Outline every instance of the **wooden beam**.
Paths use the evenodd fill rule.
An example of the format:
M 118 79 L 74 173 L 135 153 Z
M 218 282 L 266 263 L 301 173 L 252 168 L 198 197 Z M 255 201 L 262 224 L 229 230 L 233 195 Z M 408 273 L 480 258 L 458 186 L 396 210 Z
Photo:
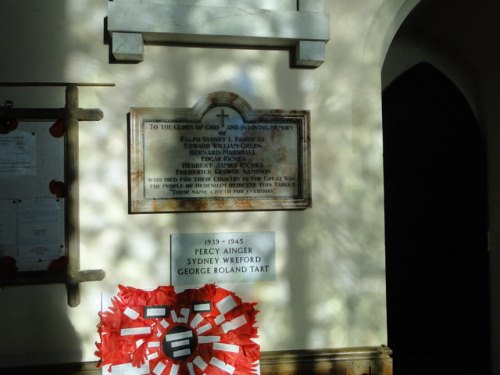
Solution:
M 5 120 L 13 120 L 15 119 L 20 121 L 27 120 L 46 120 L 65 119 L 67 116 L 67 108 L 15 108 L 7 109 L 0 107 L 0 119 Z M 79 121 L 100 121 L 103 117 L 103 112 L 99 109 L 84 109 L 78 108 L 73 110 L 73 113 Z
M 86 87 L 114 87 L 116 83 L 82 83 L 60 82 L 47 82 L 39 81 L 33 82 L 27 81 L 29 82 L 0 82 L 0 87 L 65 87 L 69 85 L 75 86 Z
M 100 281 L 104 279 L 106 273 L 102 270 L 98 269 L 96 270 L 91 270 L 79 271 L 73 274 L 52 272 L 48 271 L 39 271 L 19 272 L 15 274 L 7 276 L 2 276 L 0 279 L 0 287 L 13 286 L 33 285 L 50 284 L 76 284 L 81 282 Z

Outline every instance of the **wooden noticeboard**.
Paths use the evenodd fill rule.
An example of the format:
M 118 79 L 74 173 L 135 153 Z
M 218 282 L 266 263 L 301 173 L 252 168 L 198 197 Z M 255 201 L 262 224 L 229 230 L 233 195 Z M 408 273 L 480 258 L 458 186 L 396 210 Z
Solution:
M 79 235 L 79 198 L 77 181 L 78 169 L 78 137 L 80 121 L 99 121 L 103 116 L 101 109 L 83 109 L 78 107 L 78 86 L 115 86 L 112 84 L 64 83 L 58 82 L 3 82 L 0 86 L 9 87 L 65 87 L 65 108 L 16 108 L 8 99 L 0 110 L 0 182 L 2 186 L 0 193 L 0 287 L 22 285 L 65 283 L 67 289 L 69 306 L 76 306 L 80 303 L 79 282 L 103 280 L 105 274 L 103 270 L 80 270 Z
M 2 185 L 0 196 L 0 258 L 9 257 L 16 260 L 17 271 L 46 271 L 53 261 L 66 255 L 65 230 L 65 202 L 63 194 L 55 195 L 50 190 L 50 186 L 59 183 L 64 184 L 64 139 L 51 136 L 50 131 L 53 122 L 24 121 L 19 123 L 15 131 L 0 135 L 0 181 Z
M 302 110 L 254 110 L 237 94 L 226 92 L 215 92 L 196 104 L 193 108 L 181 109 L 157 108 L 130 108 L 130 213 L 265 210 L 282 210 L 305 209 L 311 206 L 309 112 Z

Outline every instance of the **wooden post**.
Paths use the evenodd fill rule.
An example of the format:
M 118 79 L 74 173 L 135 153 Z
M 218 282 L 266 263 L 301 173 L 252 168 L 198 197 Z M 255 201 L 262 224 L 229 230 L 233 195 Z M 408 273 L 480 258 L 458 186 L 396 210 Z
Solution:
M 79 98 L 78 95 L 78 86 L 69 84 L 66 88 L 66 123 L 65 152 L 65 179 L 67 187 L 66 218 L 66 232 L 67 252 L 69 260 L 68 269 L 69 275 L 75 275 L 78 271 L 80 267 L 79 240 L 80 242 L 79 223 L 79 197 L 78 178 L 77 174 L 79 162 L 79 124 L 77 115 Z M 68 280 L 67 284 L 68 302 L 69 306 L 76 306 L 80 303 L 79 284 Z

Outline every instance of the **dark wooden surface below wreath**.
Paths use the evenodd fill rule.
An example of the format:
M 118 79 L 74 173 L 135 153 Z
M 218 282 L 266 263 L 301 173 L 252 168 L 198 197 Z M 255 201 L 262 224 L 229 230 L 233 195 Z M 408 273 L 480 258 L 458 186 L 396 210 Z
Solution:
M 303 374 L 312 375 L 316 374 L 349 375 L 392 375 L 392 365 L 391 350 L 383 345 L 379 347 L 361 347 L 334 349 L 282 351 L 271 351 L 263 352 L 261 359 L 261 375 L 288 375 Z M 97 362 L 86 362 L 84 363 L 77 363 L 39 366 L 35 367 L 24 367 L 4 369 L 0 368 L 0 373 L 11 374 L 46 374 L 69 375 L 101 375 L 101 370 L 96 368 Z

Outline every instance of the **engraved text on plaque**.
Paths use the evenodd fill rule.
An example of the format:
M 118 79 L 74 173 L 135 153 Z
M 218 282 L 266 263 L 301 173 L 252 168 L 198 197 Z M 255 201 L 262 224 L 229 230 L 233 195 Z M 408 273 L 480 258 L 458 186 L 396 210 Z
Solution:
M 132 213 L 151 212 L 299 209 L 310 207 L 309 112 L 276 110 L 263 111 L 252 110 L 244 100 L 235 94 L 217 91 L 191 109 L 131 108 L 130 145 L 130 209 Z

